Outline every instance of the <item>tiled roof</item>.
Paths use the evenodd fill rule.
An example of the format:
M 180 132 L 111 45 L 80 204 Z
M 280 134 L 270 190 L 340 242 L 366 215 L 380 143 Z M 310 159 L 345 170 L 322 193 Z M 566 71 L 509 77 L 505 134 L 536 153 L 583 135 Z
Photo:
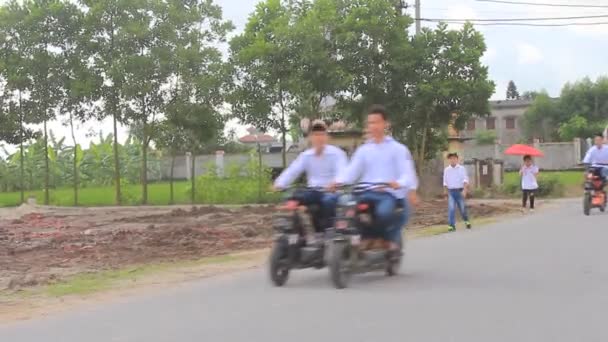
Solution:
M 249 134 L 238 139 L 242 143 L 254 143 L 258 142 L 263 143 L 267 143 L 275 141 L 274 137 L 266 134 L 257 135 L 259 136 Z

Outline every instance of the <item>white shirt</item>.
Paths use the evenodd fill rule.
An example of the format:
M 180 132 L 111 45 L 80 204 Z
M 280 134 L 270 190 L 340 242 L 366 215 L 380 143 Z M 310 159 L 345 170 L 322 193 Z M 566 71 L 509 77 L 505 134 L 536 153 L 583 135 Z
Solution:
M 521 183 L 523 190 L 535 190 L 539 188 L 536 177 L 540 169 L 535 165 L 530 165 L 529 167 L 524 165 L 520 171 L 521 177 L 522 178 Z
M 309 149 L 301 153 L 295 161 L 291 163 L 275 181 L 275 187 L 280 188 L 285 188 L 295 181 L 302 173 L 306 173 L 307 181 L 309 187 L 327 187 L 334 181 L 338 173 L 342 171 L 347 166 L 347 157 L 345 152 L 338 147 L 331 145 L 326 145 L 320 155 L 316 154 L 314 149 Z
M 387 183 L 395 181 L 403 188 L 395 190 L 392 189 L 386 190 L 398 199 L 404 198 L 408 191 L 417 189 L 418 185 L 418 180 L 412 155 L 407 147 L 390 137 L 386 137 L 381 143 L 377 143 L 373 140 L 369 140 L 357 149 L 352 158 L 350 165 L 337 177 L 337 183 L 342 184 L 351 184 L 357 181 L 368 183 Z
M 452 189 L 463 189 L 465 185 L 469 183 L 469 178 L 468 180 L 467 172 L 465 167 L 459 164 L 455 166 L 449 166 L 445 168 L 443 176 L 443 184 L 445 188 Z
M 602 149 L 594 145 L 589 149 L 584 158 L 583 161 L 584 164 L 590 164 L 593 166 L 597 166 L 599 165 L 604 166 L 608 165 L 608 145 L 603 145 Z

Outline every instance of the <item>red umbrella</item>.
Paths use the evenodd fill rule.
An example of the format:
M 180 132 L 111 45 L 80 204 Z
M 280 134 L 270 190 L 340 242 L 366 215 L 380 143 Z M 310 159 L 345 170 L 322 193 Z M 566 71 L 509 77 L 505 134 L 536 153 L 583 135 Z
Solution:
M 510 155 L 529 155 L 533 157 L 543 157 L 544 155 L 541 151 L 533 147 L 527 145 L 519 144 L 515 144 L 517 145 L 512 145 L 512 146 L 505 150 L 505 154 Z

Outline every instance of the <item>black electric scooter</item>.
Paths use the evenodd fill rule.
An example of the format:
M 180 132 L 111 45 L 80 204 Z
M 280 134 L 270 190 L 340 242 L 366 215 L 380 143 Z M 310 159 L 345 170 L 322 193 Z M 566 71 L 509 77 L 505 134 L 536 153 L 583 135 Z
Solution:
M 377 226 L 374 216 L 373 204 L 356 199 L 358 195 L 366 191 L 386 188 L 390 185 L 383 183 L 359 183 L 353 189 L 352 193 L 346 193 L 341 196 L 338 203 L 338 213 L 335 226 L 328 234 L 332 235 L 327 248 L 327 256 L 331 279 L 336 288 L 342 289 L 347 287 L 352 274 L 367 273 L 365 272 L 384 270 L 388 276 L 396 275 L 401 266 L 403 245 L 403 238 L 399 240 L 400 250 L 396 252 L 391 252 L 384 248 L 378 249 L 364 250 L 360 248 L 362 234 L 376 230 Z M 404 200 L 400 200 L 394 214 L 393 220 L 400 220 L 403 210 L 407 210 Z

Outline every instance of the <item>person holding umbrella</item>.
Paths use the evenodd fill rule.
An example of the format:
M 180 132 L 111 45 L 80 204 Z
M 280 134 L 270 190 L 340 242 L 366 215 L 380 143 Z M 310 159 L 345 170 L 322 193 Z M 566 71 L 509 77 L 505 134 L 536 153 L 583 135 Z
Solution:
M 531 156 L 526 154 L 523 158 L 523 164 L 519 172 L 521 177 L 522 195 L 522 212 L 525 212 L 527 205 L 528 198 L 530 203 L 530 212 L 534 211 L 535 198 L 535 194 L 538 189 L 537 177 L 539 173 L 539 168 L 534 164 Z
M 530 201 L 530 211 L 534 212 L 534 204 L 535 194 L 538 189 L 538 183 L 536 178 L 539 172 L 538 167 L 533 162 L 532 157 L 541 157 L 545 155 L 541 151 L 528 145 L 516 144 L 505 150 L 505 154 L 510 155 L 518 155 L 523 156 L 523 160 L 524 162 L 519 172 L 521 177 L 522 197 L 522 212 L 524 212 L 527 206 L 528 198 Z

